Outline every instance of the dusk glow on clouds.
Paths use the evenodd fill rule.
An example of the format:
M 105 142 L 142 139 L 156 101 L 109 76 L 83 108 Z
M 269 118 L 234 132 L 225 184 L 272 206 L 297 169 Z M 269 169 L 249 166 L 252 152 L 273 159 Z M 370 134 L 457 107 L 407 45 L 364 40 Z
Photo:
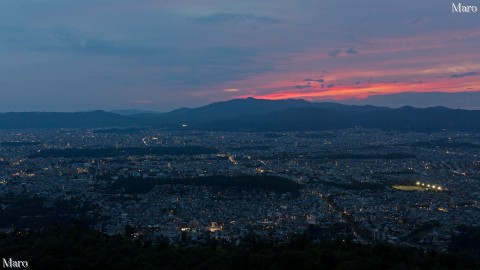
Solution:
M 216 101 L 250 96 L 270 99 L 303 98 L 311 101 L 365 99 L 371 96 L 416 92 L 440 92 L 455 93 L 480 91 L 480 14 L 451 14 L 451 3 L 445 0 L 363 1 L 346 0 L 332 1 L 288 0 L 268 1 L 199 1 L 103 0 L 66 1 L 58 0 L 14 1 L 0 0 L 0 111 L 65 111 L 130 108 L 164 111 L 186 106 L 193 107 Z

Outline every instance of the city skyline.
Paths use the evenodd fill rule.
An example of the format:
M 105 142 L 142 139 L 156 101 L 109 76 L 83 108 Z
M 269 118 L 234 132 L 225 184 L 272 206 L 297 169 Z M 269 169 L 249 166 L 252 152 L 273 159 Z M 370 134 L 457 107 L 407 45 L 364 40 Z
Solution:
M 25 4 L 19 1 L 0 1 L 0 56 L 2 60 L 0 67 L 1 111 L 68 111 L 130 109 L 168 111 L 181 107 L 199 107 L 216 101 L 250 97 L 270 99 L 298 98 L 313 101 L 335 101 L 340 103 L 397 106 L 405 105 L 428 106 L 439 105 L 456 108 L 475 109 L 480 84 L 479 61 L 480 30 L 476 27 L 478 14 L 452 14 L 451 1 L 413 1 L 393 3 L 371 0 L 360 3 L 348 0 L 335 2 L 285 1 L 243 1 L 239 3 L 227 3 L 220 1 L 161 3 L 154 1 L 87 1 L 71 2 L 44 0 Z

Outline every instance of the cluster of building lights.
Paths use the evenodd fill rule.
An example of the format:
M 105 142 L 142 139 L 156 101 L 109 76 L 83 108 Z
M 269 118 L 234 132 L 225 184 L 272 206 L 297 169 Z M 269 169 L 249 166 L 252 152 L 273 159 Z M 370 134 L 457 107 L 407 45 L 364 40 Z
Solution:
M 420 186 L 431 189 L 441 191 L 443 190 L 443 187 L 436 185 L 423 183 L 421 182 L 416 182 L 416 185 L 419 186 Z

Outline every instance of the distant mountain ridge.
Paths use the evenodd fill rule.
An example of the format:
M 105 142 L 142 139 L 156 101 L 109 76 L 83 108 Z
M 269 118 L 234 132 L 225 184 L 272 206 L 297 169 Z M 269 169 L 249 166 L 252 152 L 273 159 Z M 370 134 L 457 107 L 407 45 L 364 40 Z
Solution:
M 396 109 L 373 107 L 357 107 L 355 106 L 332 109 L 317 107 L 293 108 L 256 117 L 241 117 L 220 121 L 213 121 L 207 124 L 200 124 L 194 127 L 195 129 L 213 130 L 236 131 L 315 131 L 336 130 L 345 128 L 358 127 L 403 131 L 429 132 L 446 130 L 480 132 L 480 111 L 455 110 L 439 107 L 420 109 L 409 107 L 404 107 Z
M 131 118 L 116 114 L 98 110 L 99 111 L 87 112 L 64 113 L 56 112 L 22 112 L 0 113 L 0 129 L 23 129 L 46 128 L 90 128 L 113 127 L 126 127 L 135 125 L 135 122 Z
M 112 113 L 127 116 L 131 115 L 142 114 L 149 113 L 158 114 L 161 112 L 151 111 L 146 111 L 134 109 L 130 109 L 132 110 L 113 110 L 108 112 Z
M 396 109 L 366 105 L 362 106 L 346 105 L 331 102 L 317 103 L 299 99 L 275 100 L 267 100 L 248 98 L 217 102 L 197 108 L 182 108 L 166 113 L 145 113 L 137 110 L 132 114 L 126 113 L 122 115 L 110 112 L 100 111 L 72 113 L 0 113 L 0 129 L 66 128 L 157 127 L 167 129 L 192 129 L 216 131 L 299 131 L 332 130 L 354 127 L 376 128 L 390 130 L 415 131 L 426 132 L 447 130 L 480 132 L 480 111 L 473 111 L 447 108 L 443 107 L 417 108 L 407 106 Z
M 442 92 L 406 92 L 383 95 L 380 94 L 376 95 L 372 95 L 364 99 L 354 99 L 342 100 L 342 104 L 361 105 L 368 104 L 376 106 L 387 106 L 393 108 L 399 108 L 408 105 L 418 108 L 425 108 L 439 106 L 444 106 L 455 109 L 458 108 L 463 108 L 469 110 L 480 110 L 480 88 L 475 91 L 470 91 L 450 93 Z
M 227 101 L 216 102 L 208 105 L 193 109 L 185 108 L 178 109 L 166 114 L 169 118 L 174 118 L 178 120 L 199 122 L 203 122 L 234 117 L 250 115 L 259 115 L 291 108 L 312 106 L 312 103 L 305 100 L 299 99 L 275 100 L 266 100 L 250 98 L 244 99 L 235 99 Z

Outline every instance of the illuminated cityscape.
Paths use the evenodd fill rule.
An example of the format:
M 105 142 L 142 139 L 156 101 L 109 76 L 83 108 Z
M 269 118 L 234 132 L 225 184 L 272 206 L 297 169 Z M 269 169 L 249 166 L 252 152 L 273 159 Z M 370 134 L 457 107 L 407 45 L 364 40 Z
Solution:
M 480 178 L 477 148 L 455 147 L 458 142 L 467 143 L 479 147 L 477 134 L 445 132 L 427 134 L 390 132 L 365 129 L 348 129 L 335 132 L 282 132 L 270 133 L 171 131 L 144 129 L 133 132 L 90 130 L 57 129 L 29 131 L 1 131 L 2 155 L 1 196 L 20 196 L 26 193 L 45 199 L 44 206 L 59 200 L 72 200 L 92 206 L 84 213 L 95 229 L 112 235 L 124 232 L 126 225 L 135 228 L 135 237 L 143 239 L 168 239 L 172 244 L 188 243 L 193 244 L 215 239 L 234 243 L 252 233 L 284 241 L 294 235 L 318 228 L 318 236 L 336 239 L 349 239 L 359 243 L 373 243 L 378 241 L 446 251 L 451 240 L 462 226 L 480 226 L 479 187 L 473 183 Z M 226 181 L 231 178 L 264 175 L 280 177 L 299 185 L 286 190 L 279 190 L 274 186 L 250 187 L 226 186 L 220 187 L 201 180 L 220 176 Z M 205 147 L 208 151 L 196 154 L 118 154 L 106 153 L 98 154 L 95 150 L 113 147 L 118 150 L 141 146 L 151 149 L 158 147 Z M 12 224 L 2 223 L 2 231 L 7 232 L 18 226 L 27 229 L 43 218 L 36 216 L 23 216 L 28 222 L 12 219 Z M 436 147 L 434 142 L 451 141 L 451 147 Z M 87 151 L 79 155 L 75 149 L 83 149 Z M 4 210 L 14 206 L 3 203 Z M 187 183 L 181 179 L 193 179 Z

